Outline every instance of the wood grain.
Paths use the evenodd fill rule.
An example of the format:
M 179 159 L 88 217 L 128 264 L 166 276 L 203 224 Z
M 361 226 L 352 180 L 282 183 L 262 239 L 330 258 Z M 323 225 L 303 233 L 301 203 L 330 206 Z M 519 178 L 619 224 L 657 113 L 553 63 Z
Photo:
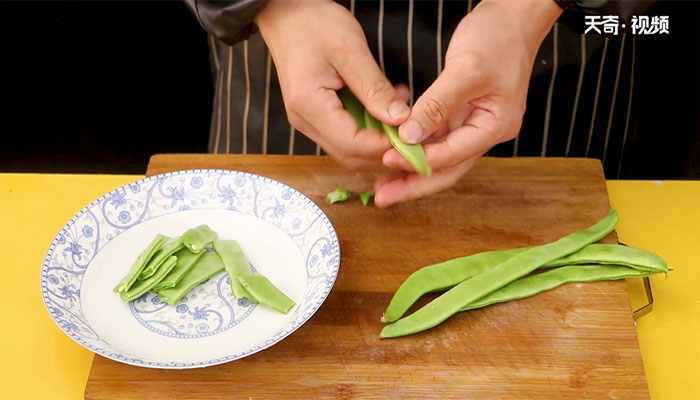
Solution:
M 408 337 L 379 340 L 380 317 L 396 288 L 411 272 L 421 266 L 482 251 L 541 244 L 586 227 L 605 215 L 609 206 L 602 168 L 598 160 L 541 158 L 483 159 L 453 188 L 430 197 L 384 209 L 362 206 L 358 200 L 331 206 L 324 202 L 325 194 L 339 184 L 359 192 L 369 189 L 377 172 L 347 172 L 325 157 L 287 156 L 185 155 L 156 155 L 149 164 L 148 175 L 191 168 L 221 168 L 252 172 L 284 182 L 310 197 L 329 216 L 340 238 L 342 261 L 338 279 L 326 302 L 304 326 L 273 347 L 243 359 L 218 366 L 189 370 L 160 370 L 132 367 L 96 355 L 84 395 L 90 399 L 353 398 L 595 398 L 649 398 L 634 324 L 624 281 L 566 285 L 534 297 L 459 314 L 432 330 Z M 614 233 L 603 241 L 616 242 Z

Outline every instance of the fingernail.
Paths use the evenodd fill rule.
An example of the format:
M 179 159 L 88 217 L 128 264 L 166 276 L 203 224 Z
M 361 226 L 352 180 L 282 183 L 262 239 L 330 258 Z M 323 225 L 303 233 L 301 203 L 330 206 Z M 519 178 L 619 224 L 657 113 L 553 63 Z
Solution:
M 423 133 L 422 126 L 414 120 L 409 120 L 404 124 L 400 127 L 399 131 L 401 139 L 407 143 L 412 144 L 418 143 L 422 139 Z
M 390 117 L 395 120 L 402 120 L 410 114 L 410 110 L 408 106 L 404 102 L 400 101 L 395 101 L 389 106 L 388 111 Z

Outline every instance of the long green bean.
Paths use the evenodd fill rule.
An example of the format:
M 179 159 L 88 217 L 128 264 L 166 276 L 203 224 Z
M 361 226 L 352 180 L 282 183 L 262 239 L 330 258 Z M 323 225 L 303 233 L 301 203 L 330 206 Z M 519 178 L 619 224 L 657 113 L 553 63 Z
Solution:
M 385 132 L 388 136 L 393 146 L 413 167 L 419 175 L 426 176 L 430 176 L 432 171 L 430 166 L 427 162 L 425 153 L 422 144 L 407 144 L 400 139 L 397 127 L 381 122 Z
M 402 283 L 393 296 L 382 317 L 382 322 L 392 322 L 397 320 L 421 297 L 426 293 L 448 289 L 484 271 L 509 259 L 528 248 L 515 248 L 513 249 L 484 252 L 458 258 L 424 267 L 414 272 Z
M 523 277 L 541 266 L 556 259 L 572 253 L 591 243 L 601 239 L 614 229 L 618 221 L 618 215 L 612 207 L 608 214 L 599 221 L 587 229 L 572 233 L 554 242 L 528 249 L 497 265 L 477 275 L 458 284 L 417 311 L 410 315 L 387 325 L 382 329 L 380 337 L 385 338 L 403 336 L 419 332 L 434 327 L 456 313 L 464 306 L 519 278 Z
M 384 131 L 382 124 L 382 123 L 372 116 L 367 109 L 364 109 L 364 119 L 365 127 L 367 128 L 374 129 L 380 132 Z
M 353 94 L 346 86 L 337 92 L 337 93 L 345 110 L 353 117 L 357 125 L 358 130 L 365 129 L 364 107 L 362 104 Z
M 639 270 L 623 265 L 583 265 L 563 266 L 516 280 L 461 308 L 460 311 L 475 309 L 498 303 L 526 298 L 568 283 L 579 282 L 592 282 L 606 280 L 614 280 L 632 277 L 641 277 L 650 275 L 656 272 Z
M 397 127 L 386 124 L 377 120 L 371 115 L 347 87 L 345 87 L 337 92 L 345 110 L 354 118 L 359 129 L 372 128 L 383 132 L 388 136 L 393 147 L 410 163 L 417 173 L 423 176 L 430 176 L 432 171 L 427 161 L 422 144 L 408 144 L 402 141 L 399 136 Z
M 398 319 L 422 296 L 427 293 L 450 288 L 532 247 L 521 247 L 512 249 L 484 252 L 454 259 L 421 268 L 410 275 L 396 291 L 382 317 L 382 322 L 392 322 Z M 665 261 L 657 255 L 645 250 L 627 246 L 593 243 L 569 255 L 557 259 L 543 265 L 538 268 L 548 268 L 566 265 L 589 264 L 606 264 L 625 265 L 640 271 L 668 273 L 668 268 Z
M 646 250 L 628 246 L 605 244 L 591 244 L 576 252 L 548 263 L 544 267 L 554 267 L 566 265 L 587 264 L 606 264 L 623 265 L 640 270 L 647 270 L 651 272 L 668 272 L 668 267 L 666 261 L 658 255 Z

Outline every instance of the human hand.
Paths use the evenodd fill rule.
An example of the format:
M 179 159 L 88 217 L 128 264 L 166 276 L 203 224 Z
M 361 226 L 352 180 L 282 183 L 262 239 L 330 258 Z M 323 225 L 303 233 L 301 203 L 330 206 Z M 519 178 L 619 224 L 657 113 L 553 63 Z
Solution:
M 392 125 L 398 125 L 408 117 L 410 109 L 400 98 L 398 93 L 380 70 L 370 51 L 361 26 L 347 9 L 329 0 L 272 0 L 256 17 L 256 22 L 274 60 L 287 113 L 290 124 L 316 142 L 332 157 L 349 168 L 355 168 L 378 162 L 391 145 L 386 135 L 371 129 L 359 130 L 355 121 L 343 108 L 336 91 L 347 85 L 375 118 Z
M 375 203 L 381 207 L 425 196 L 452 186 L 468 171 L 483 154 L 496 144 L 512 139 L 518 134 L 525 109 L 529 80 L 537 50 L 562 10 L 551 0 L 512 1 L 508 0 L 484 0 L 459 23 L 449 44 L 445 60 L 445 68 L 436 80 L 416 102 L 407 121 L 399 127 L 400 138 L 407 143 L 423 143 L 427 160 L 433 169 L 433 174 L 428 178 L 419 177 L 408 162 L 394 149 L 388 150 L 383 157 L 384 164 L 401 170 L 382 177 L 375 182 Z

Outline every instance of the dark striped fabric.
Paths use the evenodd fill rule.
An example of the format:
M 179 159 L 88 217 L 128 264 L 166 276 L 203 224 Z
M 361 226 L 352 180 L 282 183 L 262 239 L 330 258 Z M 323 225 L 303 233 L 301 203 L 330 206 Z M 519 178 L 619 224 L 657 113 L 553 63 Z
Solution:
M 490 156 L 550 156 L 599 158 L 603 163 L 606 175 L 610 180 L 630 175 L 626 161 L 632 158 L 635 129 L 630 117 L 634 111 L 633 104 L 636 38 L 627 33 L 611 36 L 595 34 L 583 35 L 566 23 L 558 22 L 541 45 L 532 73 L 525 114 L 520 134 L 516 139 L 496 146 L 489 151 Z M 244 41 L 229 46 L 210 36 L 209 41 L 215 87 L 209 146 L 210 153 L 322 154 L 322 149 L 288 124 L 275 68 L 260 34 L 256 33 Z M 342 3 L 352 11 L 364 29 L 371 51 L 391 82 L 408 84 L 411 94 L 411 104 L 426 90 L 443 68 L 444 56 L 452 33 L 458 23 L 478 2 L 464 1 L 352 1 Z

